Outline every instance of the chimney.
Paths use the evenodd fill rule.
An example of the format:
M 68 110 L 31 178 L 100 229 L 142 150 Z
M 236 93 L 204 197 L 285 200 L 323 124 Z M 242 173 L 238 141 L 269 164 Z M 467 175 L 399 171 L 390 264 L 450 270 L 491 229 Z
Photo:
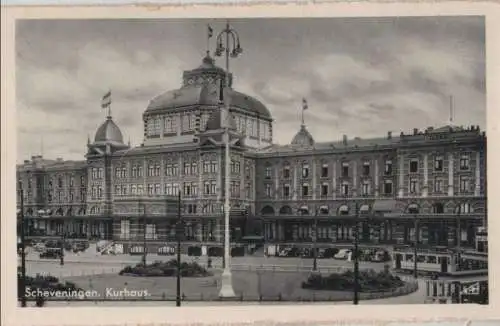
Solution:
M 59 162 L 63 162 L 63 158 L 59 157 L 55 159 L 57 160 L 55 161 Z
M 347 135 L 343 135 L 343 144 L 346 145 L 347 145 Z
M 24 160 L 24 164 L 29 164 L 30 162 L 30 160 Z
M 392 139 L 392 133 L 390 130 L 387 134 L 387 139 Z
M 413 135 L 417 135 L 418 133 L 418 128 L 414 128 L 413 131 Z

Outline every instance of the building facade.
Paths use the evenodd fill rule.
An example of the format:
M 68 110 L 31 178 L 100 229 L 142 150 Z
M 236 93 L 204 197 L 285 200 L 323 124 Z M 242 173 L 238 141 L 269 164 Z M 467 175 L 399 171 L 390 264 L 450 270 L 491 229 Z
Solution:
M 361 224 L 360 241 L 368 243 L 413 243 L 416 233 L 421 244 L 450 246 L 455 244 L 474 247 L 477 227 L 486 226 L 486 135 L 475 126 L 465 128 L 449 125 L 394 136 L 390 132 L 384 137 L 371 139 L 349 138 L 345 135 L 340 141 L 316 143 L 304 123 L 289 145 L 273 144 L 273 120 L 270 112 L 259 100 L 233 89 L 230 75 L 230 90 L 223 91 L 221 87 L 225 73 L 208 54 L 198 68 L 184 72 L 181 88 L 161 94 L 151 100 L 143 114 L 144 140 L 140 146 L 134 147 L 124 143 L 121 131 L 110 116 L 99 126 L 93 141 L 88 140 L 86 158 L 82 161 L 49 160 L 37 155 L 17 167 L 18 188 L 24 190 L 23 213 L 28 223 L 27 233 L 34 236 L 60 236 L 111 239 L 119 243 L 132 244 L 146 240 L 153 246 L 174 241 L 177 216 L 177 195 L 181 195 L 181 210 L 186 243 L 221 244 L 223 232 L 223 202 L 226 191 L 230 194 L 231 210 L 231 235 L 233 242 L 238 242 L 246 235 L 260 234 L 267 243 L 310 243 L 314 238 L 323 245 L 353 241 L 355 220 Z M 222 119 L 228 119 L 231 150 L 230 189 L 224 189 L 224 151 Z M 219 107 L 227 99 L 230 104 L 230 117 L 224 117 Z M 21 201 L 18 193 L 18 210 Z

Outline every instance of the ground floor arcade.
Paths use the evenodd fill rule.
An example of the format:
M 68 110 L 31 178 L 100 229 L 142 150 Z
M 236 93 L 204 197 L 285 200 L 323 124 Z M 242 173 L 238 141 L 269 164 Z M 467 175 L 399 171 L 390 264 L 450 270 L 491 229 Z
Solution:
M 460 238 L 460 245 L 475 247 L 475 234 L 480 222 L 474 219 L 462 218 L 459 223 L 456 219 L 418 219 L 417 223 L 412 219 L 401 219 L 359 219 L 359 242 L 364 243 L 413 244 L 417 233 L 419 243 L 440 246 L 453 246 L 457 244 L 457 238 Z M 264 221 L 263 232 L 265 242 L 287 242 L 296 243 L 313 241 L 315 230 L 317 235 L 317 242 L 331 243 L 340 242 L 352 242 L 355 237 L 355 224 L 352 219 L 316 219 L 291 219 L 268 219 Z

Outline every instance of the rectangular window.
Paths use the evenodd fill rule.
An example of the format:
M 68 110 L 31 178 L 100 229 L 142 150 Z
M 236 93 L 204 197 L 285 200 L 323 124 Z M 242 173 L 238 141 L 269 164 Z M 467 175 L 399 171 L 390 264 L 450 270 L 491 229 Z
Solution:
M 144 194 L 143 189 L 143 185 L 141 184 L 139 184 L 137 190 L 138 195 L 142 195 Z
M 208 161 L 204 161 L 203 164 L 203 173 L 209 173 L 210 169 L 210 162 Z
M 470 166 L 470 160 L 468 155 L 461 155 L 460 160 L 460 170 L 469 170 Z M 476 164 L 478 164 L 477 162 Z
M 265 184 L 265 191 L 266 197 L 271 197 L 272 195 L 271 185 L 269 184 Z
M 329 174 L 328 164 L 323 164 L 322 166 L 321 173 L 321 177 L 323 178 L 327 178 Z
M 389 195 L 392 194 L 393 190 L 392 192 L 393 185 L 391 180 L 386 180 L 384 183 L 384 193 L 385 195 Z
M 434 164 L 434 170 L 438 172 L 442 172 L 443 170 L 443 158 L 441 156 L 437 156 L 435 159 Z
M 198 194 L 198 183 L 194 182 L 192 182 L 191 185 L 191 192 L 193 196 L 199 195 Z
M 349 185 L 347 183 L 343 183 L 341 186 L 341 191 L 343 196 L 348 196 L 349 194 Z
M 460 192 L 468 192 L 469 190 L 469 181 L 468 177 L 464 176 L 460 176 L 459 180 L 460 184 Z
M 302 177 L 304 178 L 308 178 L 309 176 L 309 165 L 307 164 L 303 164 L 302 169 Z
M 157 239 L 156 226 L 155 224 L 146 224 L 146 239 L 150 239 L 153 240 Z
M 178 131 L 176 130 L 175 117 L 173 116 L 169 116 L 165 117 L 164 133 L 175 133 Z
M 288 184 L 284 184 L 286 185 L 283 185 L 283 197 L 287 198 L 290 197 L 290 186 Z
M 415 178 L 411 178 L 410 181 L 410 193 L 415 194 L 417 191 L 417 180 Z
M 349 163 L 345 162 L 343 163 L 342 164 L 342 176 L 343 178 L 347 178 L 349 175 Z
M 197 175 L 198 171 L 197 167 L 197 163 L 193 162 L 191 165 L 191 175 Z
M 186 196 L 190 196 L 192 195 L 191 190 L 191 184 L 189 183 L 184 183 L 184 195 Z
M 165 191 L 164 191 L 166 195 L 173 195 L 172 184 L 168 183 L 166 184 L 165 185 Z M 134 188 L 136 187 L 134 186 L 133 186 Z
M 266 167 L 265 170 L 265 178 L 267 179 L 271 179 L 272 173 L 272 168 L 270 167 Z
M 161 191 L 160 184 L 155 184 L 155 195 L 161 195 Z
M 219 170 L 218 169 L 217 161 L 211 161 L 211 173 L 215 173 Z
M 289 179 L 290 177 L 290 168 L 291 167 L 287 166 L 285 168 L 284 166 L 283 173 L 283 178 L 285 179 Z
M 370 174 L 370 163 L 368 162 L 364 162 L 363 165 L 363 175 L 365 176 L 369 176 Z
M 392 174 L 392 161 L 390 160 L 386 160 L 385 163 L 385 169 L 384 171 L 386 175 L 388 175 Z
M 321 196 L 325 197 L 328 196 L 329 192 L 329 188 L 328 183 L 323 183 L 321 186 Z
M 211 194 L 216 194 L 217 192 L 217 183 L 214 181 L 212 181 L 211 184 L 211 188 L 210 190 Z
M 443 181 L 441 179 L 437 178 L 436 177 L 434 184 L 434 192 L 439 193 L 443 192 L 442 191 L 442 187 Z
M 370 190 L 370 186 L 369 183 L 363 183 L 362 186 L 362 195 L 365 196 L 369 195 Z
M 302 195 L 305 196 L 309 196 L 309 185 L 306 183 L 305 182 L 302 186 Z
M 154 185 L 152 184 L 148 184 L 147 186 L 148 192 L 148 196 L 150 196 L 154 195 Z
M 184 175 L 189 175 L 190 173 L 190 163 L 184 163 Z
M 210 182 L 205 182 L 204 185 L 204 194 L 206 195 L 210 194 Z
M 120 238 L 126 240 L 128 240 L 130 237 L 130 221 L 128 220 L 121 220 L 120 231 Z
M 414 159 L 410 161 L 410 173 L 417 173 L 418 171 L 418 161 Z

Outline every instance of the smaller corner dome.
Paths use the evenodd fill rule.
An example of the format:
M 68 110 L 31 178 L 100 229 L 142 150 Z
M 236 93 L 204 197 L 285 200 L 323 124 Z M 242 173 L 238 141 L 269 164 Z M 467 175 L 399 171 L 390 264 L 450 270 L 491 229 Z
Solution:
M 211 114 L 206 124 L 206 128 L 205 129 L 206 131 L 219 130 L 223 129 L 221 124 L 222 120 L 221 118 L 222 110 L 218 109 L 215 109 Z M 229 130 L 233 130 L 233 131 L 237 130 L 236 124 L 234 119 L 233 118 L 231 114 L 229 117 Z
M 108 117 L 104 123 L 99 127 L 95 135 L 94 142 L 114 142 L 118 143 L 123 144 L 123 137 L 121 132 L 119 128 L 112 119 L 111 117 Z
M 300 129 L 297 133 L 292 140 L 291 144 L 293 145 L 302 146 L 314 146 L 314 140 L 312 136 L 306 128 L 305 125 L 301 125 Z

